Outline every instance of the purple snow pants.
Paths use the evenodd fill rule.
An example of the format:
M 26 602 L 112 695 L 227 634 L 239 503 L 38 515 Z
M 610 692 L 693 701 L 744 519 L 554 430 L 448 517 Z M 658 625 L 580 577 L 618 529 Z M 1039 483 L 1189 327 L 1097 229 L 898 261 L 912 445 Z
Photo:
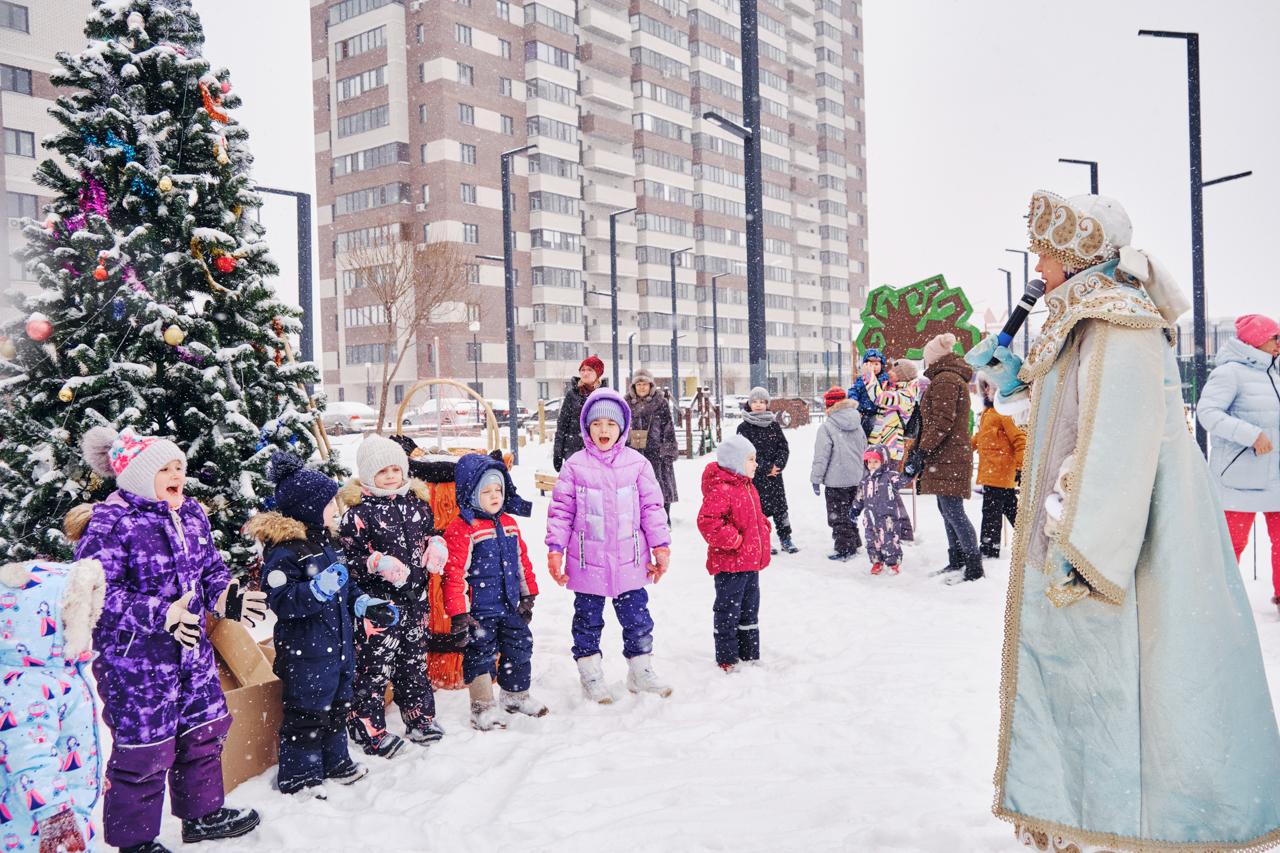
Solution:
M 180 733 L 175 738 L 143 746 L 117 746 L 113 750 L 106 769 L 107 787 L 104 800 L 103 822 L 106 842 L 111 846 L 122 847 L 148 842 L 156 838 L 160 831 L 166 772 L 168 777 L 172 814 L 182 819 L 201 818 L 222 807 L 224 800 L 221 766 L 222 744 L 231 724 L 230 715 Z

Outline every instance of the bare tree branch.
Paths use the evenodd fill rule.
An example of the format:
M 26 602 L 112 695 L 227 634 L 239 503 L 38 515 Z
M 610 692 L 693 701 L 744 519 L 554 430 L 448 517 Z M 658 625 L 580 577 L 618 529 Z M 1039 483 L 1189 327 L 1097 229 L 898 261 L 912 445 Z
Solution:
M 378 309 L 382 334 L 383 356 L 377 431 L 381 433 L 386 422 L 390 389 L 406 355 L 432 320 L 448 305 L 465 301 L 468 291 L 467 256 L 459 244 L 446 242 L 419 244 L 401 241 L 387 241 L 355 249 L 344 257 L 343 268 L 356 271 L 356 287 L 348 297 L 347 307 L 373 307 Z

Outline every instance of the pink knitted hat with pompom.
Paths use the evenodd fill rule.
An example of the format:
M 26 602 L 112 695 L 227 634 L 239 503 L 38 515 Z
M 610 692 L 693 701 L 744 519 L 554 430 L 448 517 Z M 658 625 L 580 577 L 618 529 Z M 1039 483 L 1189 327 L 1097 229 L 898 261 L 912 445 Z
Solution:
M 1244 343 L 1255 348 L 1259 348 L 1268 341 L 1280 334 L 1280 324 L 1271 318 L 1263 315 L 1252 314 L 1239 317 L 1236 321 L 1236 329 L 1237 337 Z
M 154 488 L 155 477 L 160 470 L 173 461 L 186 461 L 186 456 L 178 446 L 168 439 L 137 435 L 130 427 L 118 433 L 108 427 L 98 426 L 89 430 L 82 439 L 82 448 L 86 461 L 95 472 L 105 478 L 114 478 L 118 488 L 149 500 L 159 500 Z

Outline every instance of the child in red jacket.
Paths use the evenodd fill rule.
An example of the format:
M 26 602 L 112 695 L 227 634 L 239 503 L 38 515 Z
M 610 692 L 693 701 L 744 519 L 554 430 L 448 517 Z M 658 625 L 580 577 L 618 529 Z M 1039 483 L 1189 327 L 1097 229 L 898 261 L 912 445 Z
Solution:
M 752 478 L 757 468 L 756 453 L 752 443 L 740 436 L 733 436 L 718 446 L 717 462 L 707 465 L 702 478 L 703 502 L 697 518 L 698 529 L 708 544 L 707 569 L 714 579 L 716 594 L 713 610 L 716 662 L 728 674 L 741 661 L 757 661 L 760 655 L 758 618 L 760 598 L 758 573 L 769 564 L 771 524 L 764 514 Z

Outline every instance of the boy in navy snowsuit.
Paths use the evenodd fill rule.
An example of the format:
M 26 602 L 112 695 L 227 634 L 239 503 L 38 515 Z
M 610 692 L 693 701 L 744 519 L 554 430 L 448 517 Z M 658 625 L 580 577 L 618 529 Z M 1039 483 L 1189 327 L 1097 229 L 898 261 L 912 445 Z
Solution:
M 278 617 L 274 631 L 276 654 L 274 668 L 283 685 L 283 721 L 280 731 L 278 786 L 282 793 L 325 800 L 325 780 L 351 785 L 368 772 L 349 756 L 346 722 L 351 709 L 355 656 L 353 642 L 355 622 L 368 623 L 376 630 L 394 626 L 399 616 L 394 604 L 364 594 L 352 580 L 329 534 L 337 519 L 337 483 L 320 472 L 306 469 L 302 460 L 283 452 L 272 456 L 269 478 L 274 482 L 277 512 L 261 513 L 250 520 L 246 530 L 264 545 L 263 583 L 268 592 L 268 604 Z
M 500 706 L 503 711 L 539 717 L 548 713 L 544 704 L 530 697 L 532 636 L 529 628 L 537 586 L 525 544 L 513 516 L 530 516 L 531 504 L 517 495 L 505 465 L 487 456 L 473 454 L 462 457 L 457 466 L 456 496 L 460 514 L 443 533 L 449 552 L 443 579 L 444 601 L 455 634 L 467 638 L 462 669 L 471 695 L 472 725 L 480 731 L 506 727 L 495 709 L 492 693 L 496 658 L 502 655 L 496 678 L 501 689 Z

